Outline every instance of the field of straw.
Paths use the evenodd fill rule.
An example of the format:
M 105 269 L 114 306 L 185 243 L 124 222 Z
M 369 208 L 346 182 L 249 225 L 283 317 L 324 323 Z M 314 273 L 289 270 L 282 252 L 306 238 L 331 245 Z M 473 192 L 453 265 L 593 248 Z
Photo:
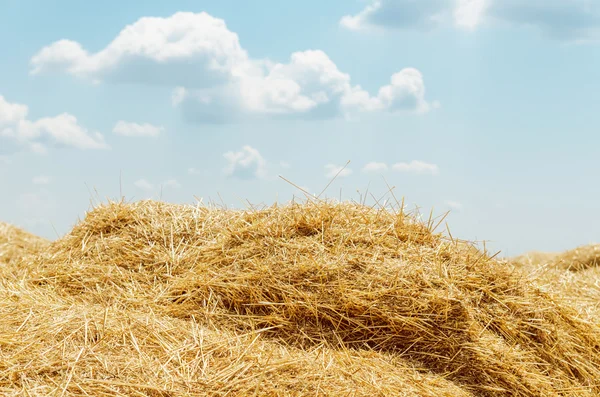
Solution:
M 497 260 L 469 244 L 436 232 L 436 221 L 422 222 L 411 214 L 354 204 L 317 201 L 242 211 L 145 201 L 132 203 L 112 202 L 93 209 L 64 237 L 51 243 L 0 223 L 0 396 L 524 396 L 600 396 L 600 249 L 585 247 L 562 254 L 534 254 L 510 260 Z

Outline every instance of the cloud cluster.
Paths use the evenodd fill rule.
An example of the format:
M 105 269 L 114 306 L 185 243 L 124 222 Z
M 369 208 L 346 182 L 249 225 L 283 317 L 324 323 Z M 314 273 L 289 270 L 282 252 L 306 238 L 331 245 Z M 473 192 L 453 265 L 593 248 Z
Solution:
M 79 78 L 95 82 L 138 83 L 173 87 L 172 103 L 181 109 L 186 118 L 193 121 L 219 123 L 240 121 L 250 118 L 273 117 L 329 118 L 362 112 L 403 110 L 425 112 L 431 107 L 425 98 L 425 87 L 422 74 L 415 68 L 405 68 L 392 76 L 389 84 L 383 87 L 374 96 L 352 82 L 349 75 L 341 71 L 325 52 L 318 50 L 301 51 L 292 53 L 288 62 L 279 63 L 264 59 L 252 59 L 240 45 L 238 36 L 227 28 L 225 22 L 206 13 L 179 12 L 169 17 L 144 17 L 123 29 L 109 45 L 95 53 L 89 53 L 80 43 L 69 40 L 60 40 L 42 49 L 31 60 L 31 73 L 65 72 Z
M 401 29 L 413 28 L 420 29 L 430 29 L 443 24 L 451 24 L 468 29 L 474 29 L 485 22 L 496 22 L 518 26 L 530 26 L 538 29 L 552 38 L 568 40 L 587 40 L 600 38 L 600 3 L 588 0 L 431 0 L 427 1 L 405 0 L 373 0 L 358 14 L 344 16 L 340 21 L 341 26 L 354 30 Z
M 29 108 L 25 105 L 9 102 L 0 94 L 0 139 L 3 148 L 11 148 L 7 151 L 17 151 L 24 147 L 36 152 L 45 153 L 49 146 L 68 146 L 83 149 L 104 149 L 108 148 L 102 135 L 97 132 L 91 132 L 79 124 L 75 116 L 65 113 L 52 117 L 47 117 L 32 121 L 27 118 Z

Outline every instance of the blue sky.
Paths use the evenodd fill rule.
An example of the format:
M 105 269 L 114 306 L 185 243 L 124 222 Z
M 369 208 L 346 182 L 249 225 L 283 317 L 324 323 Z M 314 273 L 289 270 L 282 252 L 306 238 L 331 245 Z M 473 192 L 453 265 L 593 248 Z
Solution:
M 439 215 L 451 210 L 448 220 L 452 234 L 465 239 L 488 240 L 490 248 L 509 256 L 531 250 L 560 250 L 598 241 L 600 212 L 597 147 L 600 142 L 600 5 L 590 0 L 382 0 L 281 2 L 268 0 L 106 2 L 5 0 L 0 5 L 0 185 L 0 219 L 52 239 L 66 233 L 93 201 L 124 196 L 129 200 L 160 198 L 174 202 L 194 202 L 196 197 L 240 207 L 248 200 L 255 204 L 287 201 L 300 191 L 278 178 L 279 174 L 312 192 L 320 192 L 340 166 L 352 161 L 326 192 L 326 196 L 357 200 L 367 189 L 380 198 L 390 185 L 408 204 Z

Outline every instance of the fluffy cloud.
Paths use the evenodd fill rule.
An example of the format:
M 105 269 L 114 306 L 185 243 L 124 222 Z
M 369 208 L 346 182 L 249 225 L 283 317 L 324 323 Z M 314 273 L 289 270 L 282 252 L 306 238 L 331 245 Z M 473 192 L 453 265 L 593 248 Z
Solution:
M 370 173 L 378 173 L 383 172 L 388 170 L 388 168 L 387 164 L 379 162 L 370 162 L 363 167 L 363 172 Z
M 227 152 L 223 155 L 227 162 L 228 163 L 224 170 L 225 175 L 241 179 L 266 178 L 267 174 L 266 161 L 259 152 L 259 151 L 250 146 L 246 145 L 241 150 L 236 152 L 232 151 Z
M 393 171 L 404 172 L 422 174 L 428 174 L 437 175 L 439 172 L 439 168 L 436 164 L 432 164 L 416 160 L 406 163 L 402 162 L 394 164 L 392 167 Z
M 79 43 L 69 40 L 60 40 L 44 48 L 31 59 L 32 74 L 55 70 L 65 70 L 72 75 L 97 81 L 132 82 L 199 87 L 210 87 L 230 79 L 247 60 L 247 54 L 241 47 L 237 35 L 227 29 L 224 21 L 213 17 L 206 13 L 195 13 L 179 12 L 168 18 L 150 17 L 141 18 L 133 24 L 126 26 L 108 46 L 99 52 L 90 54 Z
M 0 126 L 19 124 L 18 123 L 26 118 L 28 111 L 28 107 L 25 105 L 14 103 L 10 103 L 0 94 Z
M 32 183 L 38 185 L 46 185 L 50 184 L 51 180 L 51 178 L 47 176 L 43 175 L 38 175 L 40 176 L 37 176 L 32 179 Z
M 52 117 L 47 117 L 32 121 L 27 119 L 28 109 L 26 105 L 10 103 L 0 94 L 0 139 L 8 142 L 2 146 L 11 146 L 13 150 L 17 150 L 21 147 L 26 147 L 33 151 L 42 153 L 46 151 L 48 146 L 68 146 L 83 149 L 104 149 L 108 148 L 102 135 L 96 132 L 90 132 L 79 124 L 75 116 L 65 113 Z
M 433 0 L 427 1 L 405 0 L 372 0 L 359 14 L 343 16 L 339 24 L 352 30 L 387 29 L 400 29 L 409 28 L 428 29 L 446 23 L 452 23 L 463 28 L 474 29 L 485 20 L 511 24 L 535 27 L 551 37 L 561 39 L 574 40 L 597 39 L 600 35 L 600 4 L 587 0 Z
M 368 111 L 428 110 L 423 79 L 420 71 L 410 68 L 404 69 L 393 75 L 390 84 L 380 89 L 378 95 L 372 95 L 358 86 L 351 83 L 349 75 L 339 70 L 337 66 L 322 50 L 295 51 L 286 64 L 262 59 L 252 59 L 241 46 L 237 35 L 229 30 L 224 21 L 206 14 L 180 12 L 166 18 L 142 18 L 123 29 L 108 46 L 96 53 L 89 53 L 76 41 L 62 40 L 45 47 L 31 59 L 31 73 L 64 72 L 89 81 L 141 83 L 173 87 L 172 102 L 191 121 L 216 123 L 233 122 L 249 118 L 274 117 L 294 117 L 327 118 Z
M 339 177 L 346 177 L 352 174 L 353 172 L 352 170 L 346 167 L 333 164 L 327 164 L 325 167 L 325 177 L 330 178 Z
M 113 129 L 113 133 L 124 136 L 133 137 L 156 137 L 164 131 L 164 127 L 157 126 L 147 123 L 141 124 L 130 122 L 123 121 L 121 120 L 116 123 Z

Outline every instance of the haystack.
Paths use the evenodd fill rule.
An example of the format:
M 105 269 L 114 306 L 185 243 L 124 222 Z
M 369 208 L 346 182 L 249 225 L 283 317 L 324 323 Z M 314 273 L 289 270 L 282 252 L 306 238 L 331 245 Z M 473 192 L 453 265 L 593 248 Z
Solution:
M 550 253 L 533 251 L 512 259 L 512 262 L 522 266 L 530 267 L 533 266 L 538 267 L 542 265 L 550 267 L 569 270 L 575 272 L 584 270 L 596 267 L 600 267 L 600 244 L 592 244 L 582 246 L 560 253 Z
M 21 258 L 26 255 L 36 253 L 48 245 L 48 241 L 39 237 L 33 235 L 21 229 L 9 224 L 0 221 L 0 264 L 4 263 L 8 263 L 14 260 Z
M 562 301 L 575 308 L 585 317 L 596 324 L 600 324 L 600 245 L 594 244 L 580 247 L 560 253 L 547 253 L 533 252 L 514 258 L 510 262 L 526 272 L 534 283 L 544 290 L 552 294 Z
M 32 395 L 278 395 L 532 396 L 600 396 L 600 328 L 526 279 L 523 274 L 466 244 L 433 232 L 434 223 L 423 224 L 409 214 L 347 203 L 312 202 L 244 211 L 144 201 L 130 204 L 112 203 L 94 209 L 67 235 L 36 256 L 13 262 L 0 272 L 0 298 L 7 302 L 0 317 L 0 390 L 11 396 L 30 389 Z

